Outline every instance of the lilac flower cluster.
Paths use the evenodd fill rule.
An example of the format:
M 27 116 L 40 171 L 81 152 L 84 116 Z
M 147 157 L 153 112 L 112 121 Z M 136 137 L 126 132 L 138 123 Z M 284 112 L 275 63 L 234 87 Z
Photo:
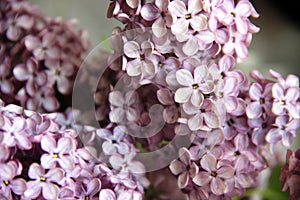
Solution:
M 282 168 L 281 177 L 280 175 L 280 180 L 284 185 L 283 187 L 283 191 L 287 191 L 289 188 L 290 195 L 290 199 L 299 199 L 300 197 L 300 191 L 298 186 L 300 182 L 300 148 L 298 148 L 294 153 L 292 150 L 288 149 L 286 156 L 286 163 Z
M 0 95 L 6 102 L 17 104 L 29 109 L 42 112 L 53 112 L 70 105 L 67 102 L 71 92 L 76 73 L 90 45 L 86 32 L 82 30 L 76 31 L 76 20 L 72 20 L 64 22 L 59 18 L 52 19 L 47 17 L 40 13 L 36 7 L 28 2 L 21 0 L 5 0 L 0 2 L 0 86 Z
M 113 0 L 108 9 L 108 17 L 113 17 L 124 24 L 124 28 L 117 27 L 112 33 L 111 42 L 112 53 L 108 59 L 110 69 L 117 79 L 111 82 L 108 96 L 110 109 L 108 116 L 109 120 L 119 125 L 136 125 L 147 126 L 153 119 L 155 124 L 165 124 L 155 135 L 145 139 L 133 138 L 134 144 L 142 144 L 143 150 L 150 151 L 157 150 L 170 142 L 175 136 L 192 134 L 191 146 L 180 148 L 179 157 L 168 166 L 170 170 L 177 178 L 179 188 L 191 199 L 230 199 L 234 196 L 242 196 L 247 188 L 255 187 L 259 173 L 270 166 L 266 154 L 272 153 L 277 143 L 281 142 L 284 147 L 289 148 L 295 139 L 297 130 L 300 126 L 300 99 L 299 78 L 293 75 L 285 77 L 270 69 L 271 80 L 267 79 L 259 72 L 255 70 L 250 73 L 252 83 L 240 69 L 235 69 L 235 65 L 248 58 L 248 50 L 253 34 L 259 31 L 258 27 L 251 23 L 250 18 L 259 16 L 251 3 L 247 0 L 234 1 L 230 0 L 176 0 L 172 1 L 156 0 L 151 2 L 139 0 Z M 156 104 L 163 105 L 162 119 L 152 118 L 150 107 Z
M 147 183 L 147 179 L 143 176 L 144 170 L 143 165 L 137 161 L 133 160 L 136 150 L 127 140 L 120 127 L 114 127 L 98 130 L 91 127 L 77 125 L 75 129 L 67 116 L 71 116 L 59 113 L 43 114 L 23 109 L 23 108 L 12 104 L 6 105 L 1 101 L 0 112 L 0 199 L 7 199 L 103 199 L 142 199 L 143 189 Z M 110 166 L 103 162 L 96 157 L 97 150 L 87 142 L 83 146 L 81 138 L 83 137 L 95 140 L 95 138 L 102 138 L 103 146 L 105 150 L 104 154 L 108 156 Z

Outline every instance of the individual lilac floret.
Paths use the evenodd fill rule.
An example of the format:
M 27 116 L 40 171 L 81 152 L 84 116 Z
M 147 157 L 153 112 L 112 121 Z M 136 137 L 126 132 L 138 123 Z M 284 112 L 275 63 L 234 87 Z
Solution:
M 198 167 L 195 163 L 191 161 L 191 157 L 190 152 L 185 148 L 183 148 L 179 150 L 179 160 L 175 160 L 171 162 L 169 167 L 172 173 L 177 176 L 178 174 L 178 185 L 180 189 L 184 188 L 188 185 L 190 180 L 195 177 L 195 176 L 198 172 Z
M 57 199 L 58 197 L 59 188 L 57 184 L 61 185 L 60 184 L 60 183 L 64 177 L 64 172 L 63 170 L 59 168 L 55 168 L 51 169 L 47 172 L 38 164 L 37 163 L 33 163 L 30 167 L 28 173 L 29 178 L 34 179 L 31 181 L 27 182 L 27 189 L 24 193 L 25 198 L 37 198 L 42 192 L 42 196 L 47 199 Z
M 194 31 L 201 31 L 207 27 L 207 17 L 203 14 L 199 14 L 202 9 L 202 5 L 200 1 L 196 0 L 188 0 L 187 5 L 182 1 L 176 0 L 175 0 L 170 3 L 169 8 L 170 11 L 174 19 L 174 23 L 171 27 L 173 34 L 184 34 L 188 32 L 189 28 L 190 25 Z
M 230 179 L 234 176 L 234 168 L 225 161 L 223 160 L 218 161 L 217 158 L 210 154 L 205 154 L 207 155 L 204 155 L 200 162 L 200 166 L 204 171 L 200 170 L 198 174 L 193 178 L 193 182 L 198 185 L 201 186 L 205 186 L 209 184 L 212 192 L 213 193 L 217 195 L 221 195 L 225 193 L 230 192 L 229 189 L 230 187 L 226 181 Z
M 13 161 L 10 161 L 6 163 L 0 163 L 0 193 L 5 197 L 8 199 L 13 199 L 12 195 L 12 191 L 13 193 L 18 195 L 22 195 L 26 189 L 26 182 L 24 179 L 20 178 L 16 178 L 16 176 L 20 175 L 20 170 L 18 169 L 22 168 L 21 164 Z
M 137 110 L 133 108 L 133 104 L 137 101 L 137 95 L 135 91 L 129 91 L 124 94 L 123 95 L 121 91 L 112 91 L 109 95 L 109 101 L 111 105 L 111 112 L 109 113 L 109 117 L 111 121 L 111 122 L 120 123 L 125 123 L 129 121 L 130 122 L 137 120 L 138 116 Z

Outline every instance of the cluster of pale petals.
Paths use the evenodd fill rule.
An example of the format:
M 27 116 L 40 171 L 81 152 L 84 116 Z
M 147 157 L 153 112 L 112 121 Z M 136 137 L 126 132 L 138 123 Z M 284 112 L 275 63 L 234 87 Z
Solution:
M 283 185 L 283 189 L 281 190 L 285 191 L 289 190 L 290 198 L 291 199 L 295 199 L 295 200 L 300 198 L 300 194 L 299 187 L 296 186 L 299 185 L 300 181 L 300 177 L 299 173 L 300 169 L 300 148 L 299 148 L 294 152 L 290 149 L 289 148 L 286 154 L 286 162 L 282 169 L 280 180 Z
M 60 113 L 42 114 L 24 109 L 13 104 L 4 105 L 4 101 L 0 103 L 0 199 L 14 199 L 18 198 L 25 199 L 141 199 L 148 181 L 143 175 L 145 170 L 143 164 L 134 160 L 137 150 L 128 142 L 126 130 L 122 127 L 108 127 L 104 129 L 97 129 L 90 127 L 82 126 L 73 124 L 71 113 Z M 103 141 L 102 153 L 105 154 L 101 158 L 107 157 L 109 162 L 105 163 L 96 158 L 97 150 L 90 142 L 96 137 Z M 81 137 L 88 138 L 86 143 L 83 147 Z
M 1 1 L 0 38 L 0 84 L 0 94 L 2 98 L 5 98 L 8 103 L 13 103 L 32 110 L 43 112 L 51 112 L 56 111 L 62 106 L 58 99 L 58 95 L 66 96 L 71 93 L 74 80 L 76 74 L 88 48 L 90 47 L 89 41 L 86 37 L 86 33 L 82 30 L 77 31 L 76 23 L 75 19 L 64 22 L 61 18 L 52 19 L 45 16 L 33 5 L 26 1 Z
M 266 79 L 257 71 L 253 71 L 249 74 L 254 81 L 250 81 L 243 71 L 234 68 L 236 64 L 241 62 L 248 57 L 248 47 L 251 43 L 252 35 L 260 30 L 251 22 L 250 17 L 259 17 L 252 4 L 247 0 L 236 1 L 230 0 L 176 0 L 172 1 L 154 0 L 150 2 L 116 0 L 111 2 L 108 11 L 108 16 L 113 17 L 125 24 L 124 28 L 116 28 L 110 41 L 112 46 L 112 54 L 109 59 L 109 67 L 114 71 L 124 73 L 128 79 L 126 83 L 130 89 L 123 92 L 118 89 L 113 89 L 109 95 L 110 112 L 109 117 L 111 121 L 120 125 L 135 123 L 145 125 L 149 124 L 150 106 L 158 103 L 163 106 L 162 112 L 164 125 L 163 129 L 146 141 L 143 147 L 147 150 L 160 148 L 162 143 L 170 141 L 176 135 L 184 135 L 193 134 L 194 138 L 190 147 L 183 148 L 179 150 L 180 157 L 172 162 L 169 166 L 170 171 L 177 177 L 178 187 L 192 199 L 229 199 L 234 196 L 241 196 L 247 188 L 255 187 L 257 183 L 257 178 L 262 170 L 268 168 L 267 157 L 260 153 L 266 149 L 271 153 L 275 145 L 280 142 L 286 147 L 290 147 L 296 136 L 296 132 L 300 125 L 299 78 L 293 75 L 285 77 L 270 69 L 270 74 L 273 80 Z M 132 86 L 137 86 L 154 93 L 149 92 L 147 96 L 142 90 L 133 93 Z

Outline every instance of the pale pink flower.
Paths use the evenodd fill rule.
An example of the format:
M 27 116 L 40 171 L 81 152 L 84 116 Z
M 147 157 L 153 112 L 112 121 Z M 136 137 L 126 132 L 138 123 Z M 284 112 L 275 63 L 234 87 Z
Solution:
M 184 34 L 188 32 L 189 28 L 190 25 L 194 31 L 199 31 L 203 30 L 207 28 L 207 17 L 203 14 L 199 13 L 202 11 L 202 6 L 200 1 L 196 0 L 188 0 L 187 5 L 187 7 L 184 2 L 179 0 L 173 0 L 169 5 L 169 9 L 174 19 L 174 23 L 171 27 L 173 34 Z
M 41 147 L 46 153 L 41 156 L 41 166 L 46 169 L 52 169 L 56 167 L 58 162 L 60 167 L 64 169 L 69 170 L 73 169 L 75 166 L 75 159 L 72 154 L 72 153 L 75 149 L 75 144 L 72 138 L 68 137 L 62 137 L 56 142 L 54 138 L 53 137 L 49 135 L 44 135 L 41 141 Z
M 198 173 L 198 167 L 195 162 L 192 162 L 190 152 L 185 148 L 181 148 L 179 151 L 179 156 L 180 156 L 178 160 L 175 160 L 170 163 L 169 168 L 174 175 L 178 175 L 178 185 L 180 189 L 187 187 L 187 184 L 188 186 L 190 180 Z
M 129 91 L 124 94 L 124 95 L 119 91 L 114 91 L 109 94 L 109 101 L 112 107 L 110 114 L 109 112 L 109 117 L 112 122 L 120 123 L 128 121 L 130 122 L 134 121 L 138 119 L 138 112 L 132 107 L 135 102 L 137 99 L 137 93 L 134 91 Z
M 204 99 L 204 97 L 203 93 L 208 94 L 206 93 L 210 93 L 213 89 L 213 83 L 208 80 L 207 79 L 208 74 L 208 70 L 207 66 L 203 65 L 201 65 L 194 70 L 194 75 L 191 74 L 191 72 L 185 69 L 181 69 L 176 72 L 176 78 L 179 84 L 183 86 L 176 90 L 175 97 L 175 101 L 179 103 L 186 103 L 190 101 L 195 107 L 199 107 L 201 106 Z
M 234 175 L 234 168 L 230 165 L 223 161 L 222 160 L 218 161 L 214 156 L 210 154 L 207 154 L 203 156 L 204 157 L 200 160 L 200 164 L 204 171 L 200 171 L 193 179 L 193 182 L 198 185 L 202 187 L 203 186 L 209 185 L 212 192 L 213 193 L 217 195 L 221 195 L 231 191 L 228 191 L 229 187 L 229 185 L 227 185 L 226 180 L 231 179 Z
M 42 191 L 42 196 L 46 199 L 56 199 L 58 198 L 59 188 L 57 184 L 59 184 L 63 179 L 65 174 L 63 170 L 59 168 L 56 168 L 50 169 L 46 174 L 44 169 L 38 164 L 34 163 L 30 165 L 28 173 L 29 178 L 34 179 L 31 181 L 27 182 L 27 189 L 24 193 L 25 198 L 37 198 L 40 194 Z

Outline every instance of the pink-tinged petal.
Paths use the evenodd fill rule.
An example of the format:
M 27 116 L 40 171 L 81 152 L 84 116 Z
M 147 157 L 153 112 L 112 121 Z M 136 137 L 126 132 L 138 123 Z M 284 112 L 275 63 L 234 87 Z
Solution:
M 140 5 L 141 1 L 139 0 L 126 0 L 126 2 L 130 7 L 134 9 L 138 7 Z
M 262 95 L 262 90 L 263 90 L 261 85 L 257 83 L 253 83 L 250 88 L 249 91 L 249 95 L 252 100 L 256 100 L 258 101 Z
M 188 102 L 188 101 L 190 98 L 193 92 L 193 89 L 188 87 L 183 87 L 185 88 L 180 88 L 176 90 L 175 95 L 175 101 L 178 103 L 184 103 Z
M 283 135 L 279 133 L 281 132 L 277 129 L 272 129 L 267 133 L 266 137 L 266 141 L 274 144 L 275 143 L 279 141 L 280 139 L 281 141 L 282 136 Z
M 208 113 L 204 113 L 204 120 L 208 127 L 212 128 L 216 128 L 220 127 L 220 122 L 219 118 L 217 114 L 213 112 L 206 112 Z
M 153 4 L 152 3 L 148 3 L 144 5 L 141 10 L 140 13 L 143 18 L 144 19 L 148 21 L 151 21 L 158 18 L 160 15 L 158 8 Z
M 35 37 L 31 36 L 27 36 L 25 39 L 25 45 L 28 50 L 31 51 L 41 46 L 41 43 L 39 39 Z
M 189 178 L 189 174 L 186 172 L 182 173 L 178 176 L 177 184 L 178 182 L 178 187 L 182 189 L 183 188 L 185 188 L 188 184 Z
M 72 87 L 72 83 L 67 77 L 63 76 L 62 76 L 58 78 L 57 81 L 57 87 L 58 91 L 62 94 L 69 94 L 71 91 Z
M 203 30 L 207 28 L 207 17 L 204 15 L 200 14 L 200 15 L 193 16 L 190 20 L 190 22 L 189 20 L 191 26 L 194 30 L 199 31 Z
M 227 30 L 222 29 L 218 29 L 215 31 L 216 37 L 216 43 L 220 44 L 224 44 L 228 41 L 229 37 L 229 34 L 225 31 Z
M 26 15 L 24 15 L 20 16 L 17 20 L 17 22 L 18 26 L 19 26 L 25 29 L 29 29 L 33 26 L 34 22 L 34 18 L 30 16 Z
M 24 81 L 28 79 L 29 78 L 27 69 L 25 67 L 23 64 L 18 64 L 20 65 L 15 66 L 13 70 L 13 73 L 16 79 L 20 81 Z
M 58 151 L 54 153 L 58 153 L 63 154 L 73 152 L 71 151 L 75 150 L 74 143 L 73 139 L 69 137 L 62 137 L 64 138 L 60 138 L 57 143 L 57 146 L 56 151 Z
M 172 1 L 169 5 L 169 9 L 172 14 L 179 17 L 185 15 L 187 11 L 186 8 L 186 6 L 183 1 L 177 0 Z
M 286 90 L 285 100 L 289 102 L 297 102 L 297 100 L 298 100 L 300 96 L 300 92 L 299 88 L 293 87 L 292 88 L 288 88 L 287 92 Z
M 242 150 L 248 149 L 247 148 L 249 144 L 249 140 L 247 135 L 243 134 L 239 134 L 234 138 L 234 142 L 236 149 L 241 151 Z
M 158 10 L 163 11 L 167 9 L 169 5 L 169 1 L 161 0 L 156 0 L 155 3 L 155 5 L 160 9 Z
M 19 148 L 28 150 L 31 149 L 32 145 L 32 143 L 28 137 L 28 136 L 17 133 L 15 133 L 16 139 L 18 143 L 19 147 Z
M 7 38 L 13 41 L 14 41 L 18 40 L 21 35 L 21 33 L 22 33 L 20 28 L 16 26 L 9 26 L 9 27 L 6 33 Z
M 246 112 L 247 116 L 251 119 L 255 119 L 259 118 L 262 114 L 262 107 L 259 102 L 251 102 L 246 108 Z
M 275 83 L 272 88 L 272 94 L 275 99 L 284 100 L 284 95 L 285 97 L 284 93 L 284 89 L 279 83 Z
M 43 107 L 44 107 L 46 111 L 51 112 L 53 112 L 59 108 L 59 104 L 58 100 L 54 97 L 50 96 L 51 97 L 48 97 L 44 99 L 43 100 Z
M 27 189 L 24 193 L 24 195 L 26 198 L 33 199 L 39 196 L 41 192 L 41 185 L 39 181 L 30 181 L 28 182 L 27 183 Z
M 179 151 L 179 158 L 186 166 L 190 164 L 191 160 L 190 162 L 190 152 L 185 148 L 181 148 Z
M 140 54 L 140 47 L 138 43 L 134 41 L 128 41 L 130 42 L 126 42 L 124 45 L 124 51 L 125 55 L 129 57 L 130 58 L 139 58 Z
M 166 88 L 161 88 L 163 89 L 159 89 L 157 92 L 157 97 L 161 104 L 162 103 L 164 105 L 173 105 L 174 103 L 173 97 L 171 92 L 170 90 Z
M 218 177 L 226 179 L 229 179 L 233 177 L 235 172 L 234 168 L 230 166 L 224 166 L 220 167 L 217 171 Z
M 136 161 L 131 161 L 130 164 L 131 165 L 127 168 L 129 169 L 131 173 L 138 174 L 145 173 L 145 169 L 144 165 L 140 162 Z
M 238 101 L 236 97 L 232 96 L 228 96 L 224 98 L 224 102 L 223 102 L 225 105 L 227 111 L 230 112 L 235 111 L 238 106 Z
M 195 115 L 188 120 L 188 127 L 191 129 L 189 130 L 195 131 L 201 129 L 203 125 L 203 116 L 201 114 L 197 114 Z
M 272 107 L 272 112 L 276 115 L 282 115 L 284 112 L 284 105 L 283 107 L 282 102 L 273 102 Z
M 222 51 L 226 54 L 231 54 L 233 51 L 235 47 L 234 43 L 232 41 L 228 41 L 230 42 L 225 43 L 222 49 Z
M 71 170 L 75 168 L 75 161 L 73 157 L 68 155 L 64 156 L 66 155 L 60 155 L 60 159 L 58 159 L 58 162 L 61 167 L 62 168 L 67 170 Z
M 300 117 L 300 109 L 299 105 L 298 108 L 296 103 L 296 105 L 292 104 L 290 104 L 290 103 L 285 106 L 285 107 L 288 111 L 292 118 L 297 119 L 299 119 Z
M 215 33 L 214 33 L 210 31 L 206 30 L 207 31 L 201 31 L 197 34 L 197 38 L 203 42 L 207 44 L 209 44 L 213 42 L 213 40 L 214 42 L 216 38 Z
M 234 12 L 238 15 L 246 18 L 250 16 L 252 11 L 252 7 L 250 3 L 246 1 L 240 1 L 236 6 L 234 11 L 236 11 Z
M 129 61 L 126 66 L 126 70 L 128 75 L 131 76 L 137 76 L 141 74 L 142 72 L 142 62 L 138 59 L 134 59 L 136 60 Z
M 136 121 L 138 118 L 138 114 L 136 110 L 132 108 L 128 108 L 128 110 L 126 112 L 126 117 L 128 121 Z
M 47 183 L 49 184 L 43 184 L 42 189 L 42 194 L 45 199 L 58 199 L 58 194 L 59 190 L 58 186 L 51 183 Z
M 204 170 L 209 171 L 207 172 L 215 171 L 217 170 L 216 166 L 217 164 L 217 160 L 213 155 L 207 154 L 205 155 L 204 155 L 200 162 L 201 166 Z
M 15 175 L 16 175 L 14 171 L 15 171 L 12 166 L 4 164 L 0 164 L 0 176 L 2 180 L 9 180 L 13 179 Z
M 224 182 L 225 181 L 223 181 L 219 178 L 213 178 L 211 182 L 210 186 L 212 193 L 217 194 L 215 195 L 220 195 L 224 194 L 226 190 L 226 186 Z
M 200 108 L 204 100 L 204 97 L 201 91 L 199 90 L 194 90 L 191 96 L 191 102 L 195 107 Z
M 207 184 L 211 181 L 212 177 L 209 173 L 205 172 L 200 172 L 193 178 L 193 182 L 197 185 L 202 186 L 208 185 Z
M 197 40 L 196 40 L 193 38 L 190 39 L 186 42 L 183 44 L 183 49 L 182 49 L 184 53 L 188 56 L 191 56 L 197 53 L 198 49 L 198 44 Z
M 116 108 L 110 111 L 112 112 L 109 113 L 109 117 L 112 123 L 113 122 L 118 123 L 122 122 L 125 118 L 125 111 L 121 108 Z
M 184 34 L 188 32 L 189 22 L 189 21 L 183 18 L 181 18 L 177 20 L 171 27 L 172 33 L 176 35 Z
M 178 82 L 178 83 L 184 86 L 192 86 L 193 82 L 194 84 L 194 79 L 190 71 L 189 71 L 185 69 L 181 69 L 176 72 L 176 78 Z
M 110 142 L 107 141 L 103 143 L 102 146 L 103 152 L 108 155 L 112 155 L 112 154 L 116 153 L 117 150 L 115 146 Z
M 23 195 L 23 194 L 26 189 L 26 181 L 20 178 L 16 178 L 18 179 L 11 180 L 10 185 L 12 186 L 12 190 L 15 194 L 19 195 Z
M 100 191 L 101 187 L 101 183 L 100 179 L 96 178 L 95 178 L 87 184 L 87 192 L 85 192 L 91 196 L 95 195 L 96 193 Z
M 242 34 L 247 34 L 248 30 L 248 21 L 245 21 L 247 20 L 239 17 L 236 17 L 235 20 L 236 27 L 239 33 L 240 32 Z
M 197 0 L 189 0 L 188 3 L 188 13 L 195 14 L 199 13 L 202 9 L 202 5 L 201 1 Z
M 235 46 L 235 49 L 236 53 L 240 59 L 244 59 L 248 57 L 248 49 L 246 45 L 245 46 L 244 42 L 237 42 Z
M 115 191 L 113 191 L 109 189 L 103 189 L 100 191 L 99 198 L 99 199 L 104 200 L 116 200 L 116 196 L 114 192 Z
M 152 30 L 155 36 L 159 38 L 160 38 L 166 34 L 167 32 L 166 25 L 164 19 L 161 17 L 160 16 L 157 20 L 156 19 L 152 25 Z
M 236 178 L 236 180 L 239 184 L 240 185 L 244 188 L 247 188 L 251 186 L 255 181 L 251 175 L 249 174 L 239 174 Z
M 55 167 L 56 167 L 56 159 L 52 156 L 54 155 L 47 154 L 43 154 L 40 159 L 42 167 L 45 169 L 51 169 Z
M 36 163 L 32 163 L 34 164 L 31 164 L 28 172 L 28 176 L 32 179 L 38 179 L 44 175 L 44 170 L 41 166 Z
M 282 135 L 282 142 L 283 146 L 284 146 L 288 148 L 290 148 L 294 140 L 294 137 L 291 133 L 287 132 L 286 133 Z
M 44 135 L 41 141 L 41 148 L 45 151 L 50 153 L 54 151 L 56 148 L 57 147 L 56 142 L 54 138 L 48 135 Z M 56 151 L 55 153 L 57 153 Z
M 114 169 L 120 169 L 122 167 L 124 160 L 122 156 L 118 154 L 114 154 L 116 155 L 111 156 L 109 160 L 109 161 Z
M 54 168 L 54 169 L 49 170 L 45 176 L 48 181 L 49 179 L 49 181 L 58 183 L 59 182 L 64 178 L 65 173 L 63 169 L 58 168 Z
M 178 175 L 183 172 L 186 168 L 186 166 L 181 162 L 177 160 L 173 160 L 175 161 L 172 161 L 170 165 L 169 166 L 169 167 L 171 171 L 174 175 Z
M 111 93 L 110 91 L 109 98 L 109 103 L 114 106 L 121 107 L 122 107 L 125 102 L 124 98 L 121 92 L 119 91 L 112 91 Z

